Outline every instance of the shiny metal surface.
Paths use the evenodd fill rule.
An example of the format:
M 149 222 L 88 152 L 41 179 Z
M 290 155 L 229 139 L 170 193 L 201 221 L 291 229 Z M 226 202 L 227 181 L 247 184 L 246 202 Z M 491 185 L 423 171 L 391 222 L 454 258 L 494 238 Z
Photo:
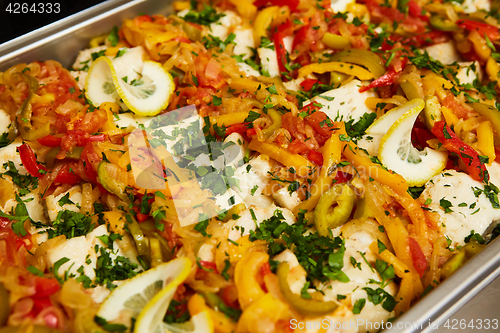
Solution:
M 51 59 L 59 61 L 63 66 L 68 67 L 74 62 L 79 50 L 88 47 L 89 39 L 97 35 L 109 32 L 114 25 L 120 25 L 124 19 L 136 17 L 138 13 L 155 14 L 167 14 L 172 12 L 172 1 L 118 0 L 110 0 L 56 22 L 0 45 L 0 70 L 4 70 L 18 63 L 38 60 L 42 61 Z
M 172 12 L 172 1 L 138 0 L 110 0 L 20 37 L 0 45 L 0 70 L 4 70 L 17 63 L 53 59 L 62 63 L 66 67 L 70 67 L 77 55 L 79 50 L 87 47 L 90 38 L 107 32 L 115 25 L 120 25 L 124 19 L 135 17 L 138 13 L 157 14 L 167 14 Z M 385 332 L 446 332 L 444 325 L 447 319 L 454 315 L 458 319 L 467 315 L 472 318 L 478 315 L 473 312 L 474 304 L 485 304 L 476 298 L 470 300 L 494 280 L 492 285 L 496 286 L 497 298 L 493 297 L 486 306 L 500 319 L 500 311 L 497 307 L 500 302 L 500 278 L 494 279 L 500 276 L 500 238 L 495 241 L 457 272 L 419 302 L 413 306 L 411 310 L 393 323 L 391 329 L 386 329 Z
M 406 332 L 404 333 L 423 332 L 430 333 L 444 328 L 445 322 L 477 294 L 500 275 L 500 238 L 494 241 L 459 270 L 411 308 L 409 312 L 403 315 L 394 322 L 391 329 L 387 329 L 383 332 Z M 497 308 L 498 304 L 498 299 L 496 303 L 490 304 L 491 307 Z

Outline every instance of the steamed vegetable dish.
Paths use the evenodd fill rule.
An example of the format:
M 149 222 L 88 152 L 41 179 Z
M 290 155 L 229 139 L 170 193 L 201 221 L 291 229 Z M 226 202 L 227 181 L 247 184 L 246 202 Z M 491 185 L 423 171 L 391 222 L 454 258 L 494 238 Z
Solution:
M 500 220 L 500 114 L 498 102 L 500 67 L 500 6 L 498 1 L 358 0 L 229 0 L 199 1 L 173 1 L 174 15 L 139 15 L 90 40 L 88 48 L 74 55 L 74 65 L 68 69 L 52 60 L 18 64 L 0 73 L 0 332 L 375 332 L 387 326 L 469 261 L 500 233 L 496 221 Z

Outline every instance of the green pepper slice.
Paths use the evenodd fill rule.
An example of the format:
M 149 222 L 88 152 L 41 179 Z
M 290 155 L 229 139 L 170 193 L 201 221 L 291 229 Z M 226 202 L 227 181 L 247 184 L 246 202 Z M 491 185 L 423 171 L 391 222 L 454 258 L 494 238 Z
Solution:
M 16 114 L 17 126 L 20 133 L 23 139 L 29 141 L 38 139 L 47 136 L 50 132 L 50 123 L 45 123 L 42 127 L 35 129 L 31 123 L 32 112 L 32 108 L 31 99 L 38 89 L 38 81 L 33 77 L 29 75 L 20 73 L 25 81 L 29 85 L 29 90 L 28 97 L 24 101 L 19 109 Z
M 460 29 L 458 25 L 452 21 L 448 20 L 441 16 L 435 15 L 431 15 L 429 22 L 431 26 L 438 30 L 445 31 L 456 31 Z
M 332 313 L 338 307 L 337 303 L 332 301 L 324 302 L 312 299 L 305 299 L 298 295 L 292 292 L 288 283 L 287 278 L 289 270 L 289 264 L 286 262 L 281 262 L 278 267 L 277 274 L 279 285 L 284 297 L 291 306 L 295 309 L 301 314 L 305 316 L 313 316 L 315 317 Z
M 353 209 L 355 198 L 356 197 L 354 191 L 346 184 L 344 185 L 335 185 L 322 195 L 315 209 L 315 225 L 320 235 L 325 237 L 329 236 L 329 230 L 343 225 L 348 219 Z M 333 204 L 338 204 L 332 208 Z
M 150 252 L 149 245 L 147 239 L 141 229 L 139 224 L 133 216 L 127 213 L 125 217 L 126 218 L 128 230 L 132 237 L 136 245 L 139 255 L 145 258 L 150 258 Z
M 330 60 L 335 61 L 344 62 L 356 64 L 362 66 L 366 68 L 377 78 L 378 78 L 385 74 L 386 70 L 385 66 L 383 62 L 379 56 L 372 52 L 367 50 L 357 49 L 349 49 L 340 52 L 334 55 Z
M 322 42 L 332 49 L 342 50 L 347 48 L 351 46 L 351 42 L 350 42 L 349 38 L 339 35 L 327 32 L 323 35 L 322 40 Z
M 441 269 L 441 273 L 443 278 L 448 278 L 456 271 L 465 264 L 466 260 L 465 252 L 463 251 L 459 251 L 459 252 L 455 254 L 446 261 L 443 265 Z
M 269 109 L 267 114 L 271 119 L 273 121 L 272 125 L 267 128 L 262 130 L 262 134 L 265 140 L 272 136 L 273 133 L 277 130 L 281 128 L 281 114 L 277 111 L 273 109 Z
M 115 175 L 118 167 L 110 163 L 105 161 L 101 161 L 98 166 L 98 171 L 97 169 L 98 177 L 99 181 L 104 188 L 110 192 L 116 195 L 125 202 L 129 204 L 130 200 L 125 192 L 127 185 L 120 182 Z
M 59 153 L 61 148 L 59 147 L 53 147 L 45 156 L 45 162 L 47 167 L 52 169 L 55 164 L 57 154 Z M 74 160 L 79 160 L 83 151 L 84 147 L 74 147 L 72 151 L 73 152 L 67 152 L 65 158 L 71 159 Z

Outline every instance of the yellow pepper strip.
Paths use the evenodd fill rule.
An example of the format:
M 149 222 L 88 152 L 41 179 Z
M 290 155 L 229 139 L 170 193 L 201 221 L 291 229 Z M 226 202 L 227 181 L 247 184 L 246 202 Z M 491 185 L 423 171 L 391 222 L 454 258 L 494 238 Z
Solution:
M 274 325 L 280 321 L 289 323 L 292 316 L 289 306 L 284 302 L 268 293 L 261 298 L 250 305 L 242 314 L 238 322 L 235 332 L 238 333 L 251 333 L 274 332 L 281 331 Z
M 500 112 L 494 107 L 481 103 L 470 103 L 469 105 L 478 113 L 486 118 L 491 121 L 493 128 L 496 133 L 497 136 L 500 140 Z
M 255 94 L 257 91 L 263 89 L 267 87 L 266 85 L 247 78 L 236 78 L 229 82 L 232 89 L 239 93 L 243 92 L 247 92 Z
M 495 160 L 496 156 L 494 145 L 494 138 L 492 125 L 490 121 L 484 121 L 478 126 L 477 131 L 477 142 L 476 146 L 484 155 L 488 156 L 489 160 L 488 164 L 490 165 Z
M 407 97 L 409 101 L 410 100 L 417 98 L 420 98 L 424 97 L 420 95 L 419 92 L 418 88 L 410 81 L 405 81 L 400 83 L 400 86 Z
M 286 262 L 281 262 L 278 267 L 277 274 L 280 287 L 284 297 L 290 305 L 294 308 L 301 314 L 307 316 L 316 317 L 329 314 L 336 310 L 339 305 L 335 302 L 331 301 L 327 302 L 320 301 L 312 299 L 304 299 L 299 295 L 292 292 L 288 283 L 287 278 L 289 270 L 289 264 Z
M 359 171 L 365 172 L 369 176 L 375 180 L 389 187 L 399 194 L 404 195 L 408 189 L 408 185 L 402 176 L 390 172 L 384 169 L 379 165 L 371 161 L 369 157 L 362 151 L 357 148 L 357 146 L 352 143 L 348 143 L 343 151 L 344 155 L 356 168 Z
M 214 122 L 220 127 L 224 126 L 228 127 L 232 125 L 237 124 L 243 123 L 248 116 L 249 115 L 249 111 L 241 111 L 243 112 L 239 112 L 231 113 L 214 117 L 215 122 L 211 118 L 211 123 L 213 124 Z
M 328 62 L 326 63 L 316 63 L 305 66 L 299 69 L 298 78 L 302 78 L 312 73 L 316 73 L 321 74 L 334 71 L 356 76 L 361 80 L 366 80 L 373 79 L 374 75 L 370 72 L 362 67 L 352 64 L 341 62 Z
M 247 18 L 251 20 L 254 18 L 257 12 L 257 7 L 253 4 L 251 0 L 229 0 L 229 2 L 236 6 L 236 8 L 241 17 Z
M 327 32 L 323 35 L 322 40 L 322 42 L 332 49 L 342 50 L 350 47 L 351 45 L 349 38 L 339 35 Z
M 406 269 L 412 274 L 413 290 L 414 295 L 419 295 L 423 290 L 421 279 L 413 265 L 413 261 L 409 252 L 408 237 L 408 231 L 400 219 L 396 216 L 387 215 L 384 206 L 388 201 L 388 196 L 378 182 L 367 182 L 365 185 L 366 192 L 365 199 L 368 206 L 375 218 L 385 229 L 389 239 L 393 247 L 397 257 L 402 263 L 406 265 Z M 373 251 L 377 252 L 376 246 Z
M 220 312 L 216 311 L 212 309 L 207 306 L 204 298 L 198 294 L 194 294 L 189 300 L 187 305 L 189 313 L 192 316 L 204 311 L 207 311 L 211 318 L 213 322 L 214 326 L 214 333 L 230 333 L 235 332 L 236 328 L 236 324 L 224 314 Z
M 261 42 L 261 38 L 267 36 L 267 32 L 274 18 L 279 14 L 280 6 L 272 6 L 264 9 L 259 12 L 257 16 L 253 25 L 254 37 L 255 48 L 259 47 Z
M 380 258 L 386 262 L 390 265 L 393 265 L 396 274 L 402 279 L 399 290 L 395 298 L 398 303 L 395 308 L 396 315 L 398 315 L 402 312 L 406 312 L 409 308 L 412 299 L 414 294 L 414 285 L 412 281 L 413 277 L 410 271 L 407 266 L 392 253 L 388 250 L 384 250 L 379 254 Z
M 377 78 L 385 74 L 386 70 L 385 64 L 380 57 L 376 54 L 370 51 L 361 49 L 348 49 L 340 52 L 334 55 L 331 59 L 331 61 L 337 61 L 342 62 L 351 63 L 362 66 L 366 68 Z
M 488 76 L 491 81 L 497 81 L 498 75 L 500 71 L 500 66 L 493 57 L 490 57 L 487 62 L 485 69 Z M 500 83 L 498 81 L 497 83 L 497 87 L 500 87 Z
M 397 193 L 404 196 L 407 192 L 408 186 L 406 180 L 398 174 L 392 173 L 382 168 L 382 166 L 371 161 L 370 157 L 362 150 L 358 149 L 357 145 L 352 142 L 342 142 L 342 151 L 346 159 L 352 163 L 358 172 L 364 173 L 376 181 L 389 187 Z M 346 135 L 345 127 L 343 123 L 335 123 L 339 126 L 338 135 L 342 134 Z
M 181 1 L 174 1 L 173 6 L 175 11 L 180 11 L 188 9 L 188 11 L 191 7 L 190 3 L 189 2 Z
M 428 228 L 424 212 L 420 204 L 407 192 L 403 195 L 398 194 L 390 189 L 388 189 L 389 194 L 396 199 L 401 206 L 406 210 L 412 222 L 415 227 L 418 242 L 422 249 L 426 257 L 430 255 L 432 251 L 432 247 L 428 240 Z
M 94 48 L 99 46 L 105 43 L 105 41 L 107 37 L 107 35 L 101 35 L 92 38 L 89 43 L 90 48 Z
M 274 134 L 274 132 L 281 128 L 281 113 L 273 109 L 269 109 L 267 114 L 271 119 L 273 123 L 272 124 L 272 125 L 267 128 L 262 130 L 261 133 L 264 140 L 266 140 Z
M 491 50 L 488 46 L 485 40 L 480 34 L 477 30 L 472 30 L 469 34 L 467 38 L 473 44 L 473 48 L 475 52 L 480 58 L 481 60 L 486 61 L 490 58 L 491 54 Z
M 312 211 L 319 201 L 321 196 L 332 184 L 332 178 L 329 174 L 330 169 L 340 162 L 341 156 L 341 145 L 338 134 L 334 133 L 323 147 L 323 165 L 319 176 L 312 186 L 310 192 L 310 197 L 297 206 L 294 211 L 295 215 L 301 210 Z
M 348 220 L 353 208 L 355 199 L 356 197 L 354 191 L 346 184 L 344 185 L 335 185 L 322 195 L 315 209 L 315 225 L 320 235 L 327 237 L 330 235 L 329 230 L 341 226 Z M 335 203 L 337 204 L 332 210 L 332 207 Z
M 269 254 L 262 252 L 249 252 L 239 261 L 235 268 L 235 273 L 234 277 L 236 286 L 238 290 L 238 300 L 242 309 L 245 310 L 254 302 L 265 295 L 265 293 L 256 279 L 256 277 L 262 265 L 268 262 L 269 258 Z
M 433 126 L 434 126 L 435 122 L 443 120 L 442 119 L 441 106 L 437 97 L 435 96 L 426 96 L 425 99 L 424 117 L 426 126 L 429 130 L 432 130 Z
M 158 238 L 150 237 L 148 237 L 150 247 L 151 267 L 155 267 L 164 262 L 160 245 L 160 242 Z
M 373 214 L 375 218 L 385 229 L 398 258 L 411 260 L 411 256 L 409 252 L 408 241 L 408 232 L 401 220 L 396 216 L 391 216 L 386 214 L 384 206 L 387 202 L 385 198 L 387 195 L 380 186 L 380 184 L 375 184 L 375 182 L 366 182 L 365 187 L 367 192 L 365 196 L 366 203 L 368 207 Z
M 314 168 L 313 164 L 305 158 L 298 154 L 294 154 L 283 148 L 276 145 L 264 142 L 261 142 L 253 138 L 248 147 L 250 149 L 266 155 L 276 160 L 282 164 L 288 167 L 293 167 L 295 170 L 297 175 L 301 177 L 307 177 L 311 173 Z
M 457 116 L 454 114 L 452 110 L 448 108 L 443 106 L 441 109 L 441 111 L 445 119 L 447 124 L 451 126 L 452 125 L 456 126 L 459 120 Z

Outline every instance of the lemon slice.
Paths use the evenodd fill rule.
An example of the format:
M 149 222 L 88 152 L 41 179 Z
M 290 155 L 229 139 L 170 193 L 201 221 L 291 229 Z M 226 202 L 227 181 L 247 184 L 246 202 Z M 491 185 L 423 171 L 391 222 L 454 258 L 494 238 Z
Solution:
M 447 153 L 426 148 L 422 151 L 417 150 L 411 143 L 411 132 L 414 124 L 418 116 L 425 106 L 423 99 L 414 99 L 401 106 L 384 120 L 380 118 L 386 126 L 392 120 L 390 118 L 404 111 L 405 111 L 390 127 L 386 134 L 382 137 L 378 151 L 378 157 L 383 165 L 401 175 L 407 182 L 409 186 L 422 186 L 431 178 L 440 172 L 445 168 L 447 160 Z M 374 129 L 378 130 L 378 126 Z
M 390 127 L 407 112 L 413 110 L 422 110 L 425 105 L 424 100 L 416 98 L 406 103 L 401 106 L 393 108 L 377 119 L 369 126 L 365 133 L 371 135 L 385 135 Z
M 166 263 L 161 264 L 136 276 L 120 285 L 110 293 L 100 307 L 96 315 L 97 316 L 106 320 L 106 322 L 124 324 L 130 329 L 132 318 L 137 318 L 135 329 L 136 332 L 155 332 L 156 328 L 160 326 L 167 311 L 170 302 L 177 288 L 187 277 L 192 267 L 192 262 L 187 258 L 178 258 Z M 139 326 L 142 330 L 138 329 Z
M 105 56 L 101 56 L 94 61 L 87 76 L 85 87 L 87 97 L 94 105 L 98 106 L 105 102 L 112 102 L 119 103 L 120 99 L 124 102 L 126 106 L 136 114 L 143 116 L 152 116 L 156 115 L 168 106 L 170 98 L 174 91 L 175 85 L 171 75 L 158 63 L 153 61 L 143 61 L 141 57 L 134 56 L 139 53 L 132 50 L 129 61 L 123 61 L 122 59 L 112 60 Z M 134 69 L 139 68 L 140 72 Z
M 203 311 L 193 316 L 192 316 L 190 321 L 186 323 L 178 324 L 168 324 L 164 323 L 163 325 L 165 332 L 176 333 L 214 333 L 214 325 L 212 320 L 208 312 L 209 311 Z

